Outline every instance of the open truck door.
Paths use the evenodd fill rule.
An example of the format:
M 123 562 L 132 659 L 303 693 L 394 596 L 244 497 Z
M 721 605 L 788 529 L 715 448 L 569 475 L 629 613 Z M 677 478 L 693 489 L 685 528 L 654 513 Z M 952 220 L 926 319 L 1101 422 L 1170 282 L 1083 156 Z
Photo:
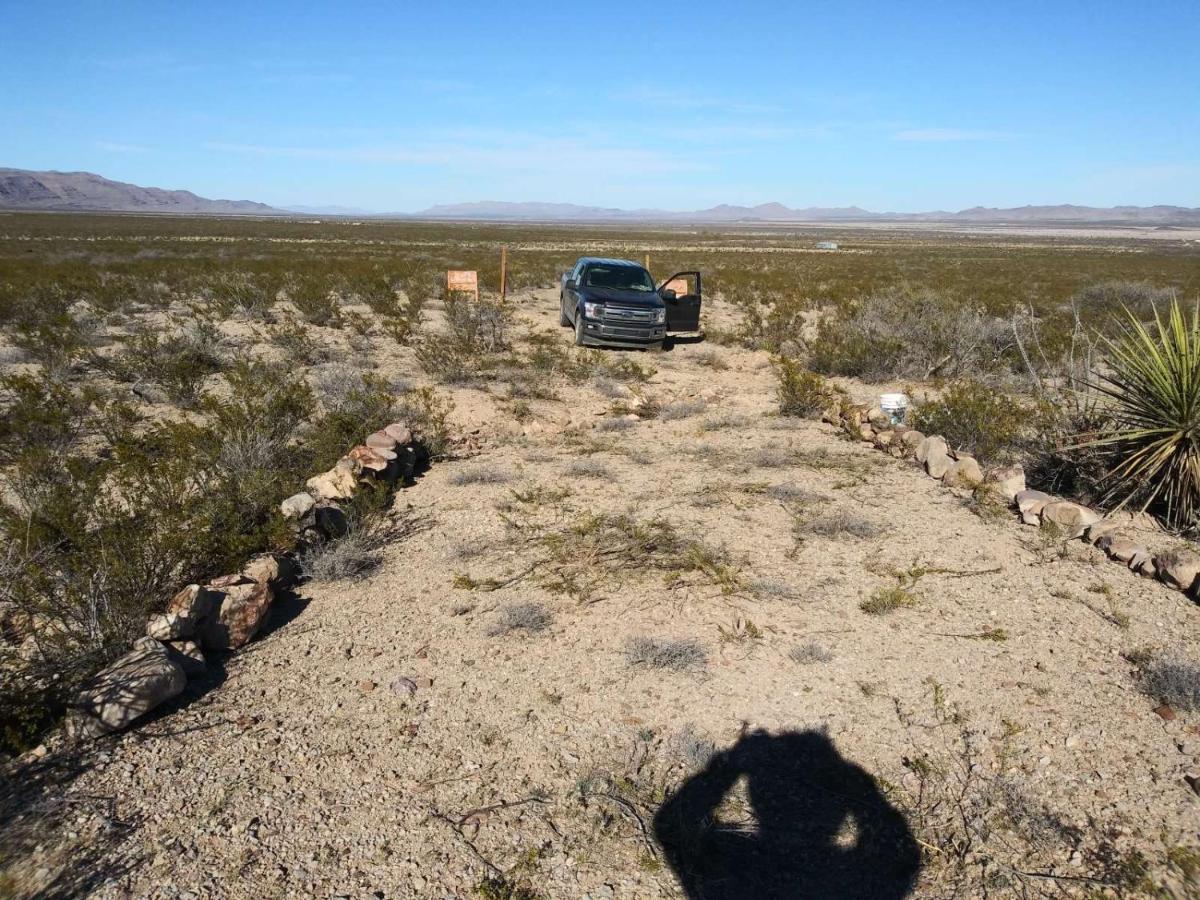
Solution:
M 658 292 L 666 304 L 666 330 L 673 333 L 696 332 L 700 330 L 700 316 L 702 300 L 701 272 L 697 271 L 678 273 L 670 277 L 659 287 Z

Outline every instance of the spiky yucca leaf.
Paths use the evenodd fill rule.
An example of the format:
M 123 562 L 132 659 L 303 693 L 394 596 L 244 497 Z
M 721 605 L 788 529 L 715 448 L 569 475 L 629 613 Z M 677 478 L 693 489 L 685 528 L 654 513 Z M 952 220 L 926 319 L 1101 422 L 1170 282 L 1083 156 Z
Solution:
M 1107 497 L 1124 505 L 1136 496 L 1144 499 L 1142 509 L 1161 501 L 1167 520 L 1180 528 L 1194 524 L 1200 508 L 1200 306 L 1193 310 L 1189 323 L 1177 301 L 1173 299 L 1165 322 L 1156 309 L 1153 333 L 1127 311 L 1129 320 L 1118 339 L 1107 340 L 1109 372 L 1097 375 L 1092 387 L 1109 399 L 1112 424 L 1102 436 L 1084 445 L 1111 448 L 1116 460 L 1107 474 L 1111 484 Z

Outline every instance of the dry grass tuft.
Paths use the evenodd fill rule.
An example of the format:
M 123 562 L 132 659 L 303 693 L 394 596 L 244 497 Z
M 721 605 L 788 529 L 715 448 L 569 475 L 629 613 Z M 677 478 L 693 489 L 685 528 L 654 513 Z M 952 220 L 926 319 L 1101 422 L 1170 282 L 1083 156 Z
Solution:
M 626 658 L 629 664 L 681 672 L 703 670 L 708 664 L 708 653 L 700 642 L 692 639 L 654 639 L 642 636 L 637 636 L 630 639 L 626 647 Z
M 552 624 L 553 618 L 548 609 L 542 604 L 534 602 L 524 602 L 506 605 L 500 609 L 498 618 L 487 630 L 488 636 L 496 637 L 506 635 L 515 631 L 522 631 L 533 633 L 544 631 Z

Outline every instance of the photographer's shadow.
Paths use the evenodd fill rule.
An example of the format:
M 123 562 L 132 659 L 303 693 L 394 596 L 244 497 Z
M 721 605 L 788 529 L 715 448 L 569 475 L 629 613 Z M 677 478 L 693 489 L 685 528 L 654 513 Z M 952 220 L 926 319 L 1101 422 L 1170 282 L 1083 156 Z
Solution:
M 687 780 L 661 807 L 653 820 L 656 835 L 690 900 L 749 898 L 869 898 L 880 900 L 905 897 L 911 890 L 920 866 L 919 850 L 902 814 L 887 801 L 866 771 L 842 758 L 826 735 L 816 731 L 770 734 L 761 730 L 742 737 L 732 748 L 716 755 L 705 769 Z M 744 776 L 756 823 L 726 822 L 718 818 L 718 808 L 738 780 Z

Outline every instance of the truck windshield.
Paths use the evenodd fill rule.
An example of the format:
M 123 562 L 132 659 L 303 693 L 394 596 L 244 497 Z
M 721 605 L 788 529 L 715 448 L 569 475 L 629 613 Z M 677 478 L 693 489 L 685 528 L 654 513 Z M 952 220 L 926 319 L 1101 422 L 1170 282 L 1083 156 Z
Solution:
M 614 266 L 594 265 L 588 267 L 585 278 L 585 286 L 645 292 L 653 292 L 654 285 L 650 275 L 645 269 L 634 266 Z

